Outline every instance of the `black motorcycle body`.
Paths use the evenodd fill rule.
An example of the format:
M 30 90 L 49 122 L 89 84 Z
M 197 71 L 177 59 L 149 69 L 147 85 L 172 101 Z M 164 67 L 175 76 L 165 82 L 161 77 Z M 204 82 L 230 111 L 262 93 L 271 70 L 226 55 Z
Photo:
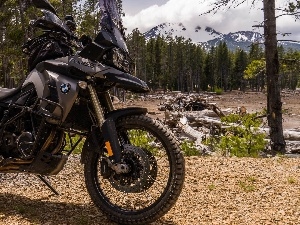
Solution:
M 33 1 L 37 7 L 42 9 L 44 17 L 36 21 L 34 25 L 46 30 L 44 34 L 26 43 L 23 50 L 30 55 L 29 64 L 30 72 L 21 86 L 15 89 L 0 88 L 0 173 L 30 173 L 49 176 L 58 174 L 62 170 L 70 155 L 79 142 L 75 143 L 69 151 L 65 151 L 66 141 L 66 134 L 79 135 L 85 142 L 81 155 L 81 160 L 84 165 L 85 178 L 88 191 L 93 201 L 111 220 L 125 224 L 140 224 L 149 223 L 159 218 L 167 212 L 175 202 L 181 191 L 184 179 L 184 160 L 177 143 L 172 134 L 157 121 L 146 116 L 147 110 L 143 108 L 127 108 L 116 110 L 113 105 L 109 91 L 113 86 L 137 93 L 147 93 L 149 89 L 146 83 L 130 74 L 130 60 L 125 42 L 120 31 L 113 21 L 109 21 L 109 25 L 103 28 L 94 41 L 89 41 L 77 51 L 73 52 L 71 46 L 73 41 L 78 41 L 65 23 L 57 17 L 55 10 L 47 0 Z M 124 205 L 118 200 L 123 196 L 131 199 L 134 203 Z M 153 201 L 146 200 L 141 205 L 141 199 L 153 194 Z M 106 192 L 106 187 L 112 188 L 115 192 L 115 198 L 109 197 L 112 190 Z M 161 189 L 159 193 L 154 190 Z

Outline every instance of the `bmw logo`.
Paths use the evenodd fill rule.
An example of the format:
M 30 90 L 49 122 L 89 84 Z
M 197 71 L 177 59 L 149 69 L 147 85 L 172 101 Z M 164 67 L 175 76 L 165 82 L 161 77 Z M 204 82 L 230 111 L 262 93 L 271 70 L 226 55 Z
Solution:
M 63 83 L 60 87 L 60 89 L 63 94 L 67 94 L 71 89 L 71 85 L 68 83 L 64 84 Z

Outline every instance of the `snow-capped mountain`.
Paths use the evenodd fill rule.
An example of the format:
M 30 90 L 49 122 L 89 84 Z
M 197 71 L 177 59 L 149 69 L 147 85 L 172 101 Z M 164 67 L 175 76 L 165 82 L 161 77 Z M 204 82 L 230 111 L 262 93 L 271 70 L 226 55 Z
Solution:
M 251 43 L 259 43 L 263 44 L 264 40 L 263 35 L 257 32 L 249 31 L 243 31 L 233 32 L 226 34 L 221 33 L 210 27 L 206 26 L 200 26 L 200 25 L 190 28 L 181 23 L 164 23 L 154 27 L 148 31 L 144 33 L 145 39 L 155 38 L 160 35 L 165 37 L 170 36 L 174 38 L 182 36 L 186 39 L 191 39 L 193 43 L 198 43 L 208 49 L 212 46 L 217 46 L 221 42 L 225 42 L 230 50 L 234 50 L 238 48 L 248 51 Z M 286 48 L 290 48 L 300 50 L 300 44 L 298 43 L 287 41 L 280 41 L 279 44 Z
M 241 31 L 237 32 L 220 35 L 218 38 L 215 38 L 206 42 L 200 43 L 203 45 L 207 48 L 209 48 L 212 46 L 216 46 L 221 42 L 226 42 L 227 45 L 230 50 L 234 50 L 238 48 L 240 48 L 246 51 L 249 50 L 249 46 L 253 43 L 259 43 L 263 44 L 264 40 L 262 34 L 258 33 L 259 32 L 247 31 Z
M 186 38 L 186 39 L 190 38 L 191 39 L 195 42 L 204 42 L 211 39 L 219 37 L 222 34 L 214 30 L 213 28 L 209 27 L 202 27 L 199 25 L 195 26 L 194 28 L 190 28 L 186 27 L 183 23 L 164 23 L 154 27 L 145 33 L 144 34 L 146 38 L 147 39 L 154 38 L 158 36 L 158 35 L 169 36 L 175 37 L 175 36 L 179 37 L 182 36 Z

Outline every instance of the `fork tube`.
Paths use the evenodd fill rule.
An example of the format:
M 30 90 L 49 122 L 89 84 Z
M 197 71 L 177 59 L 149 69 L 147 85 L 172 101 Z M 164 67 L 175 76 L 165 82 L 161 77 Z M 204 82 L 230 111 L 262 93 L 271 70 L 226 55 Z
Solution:
M 109 92 L 106 92 L 105 94 L 105 98 L 107 103 L 107 107 L 109 111 L 109 112 L 114 110 L 114 107 L 112 102 L 112 98 Z
M 89 83 L 88 88 L 91 98 L 94 109 L 95 110 L 98 124 L 99 127 L 103 127 L 102 126 L 105 120 L 104 118 L 104 114 L 102 108 L 102 107 L 98 98 L 97 93 L 94 87 L 90 84 Z
M 113 157 L 112 158 L 115 163 L 120 163 L 121 161 L 121 150 L 118 139 L 115 123 L 113 119 L 109 118 L 105 120 L 103 110 L 101 105 L 96 91 L 94 87 L 90 84 L 89 83 L 88 87 L 93 105 L 95 111 L 99 127 L 102 130 L 105 144 L 109 157 Z M 109 95 L 106 95 L 106 100 L 111 100 Z M 111 105 L 110 108 L 112 107 Z
M 105 103 L 104 107 L 106 108 L 107 112 L 110 112 L 114 110 L 114 106 L 113 105 L 111 96 L 109 92 L 107 91 L 108 92 L 100 93 L 99 96 L 102 100 L 103 98 L 103 103 Z

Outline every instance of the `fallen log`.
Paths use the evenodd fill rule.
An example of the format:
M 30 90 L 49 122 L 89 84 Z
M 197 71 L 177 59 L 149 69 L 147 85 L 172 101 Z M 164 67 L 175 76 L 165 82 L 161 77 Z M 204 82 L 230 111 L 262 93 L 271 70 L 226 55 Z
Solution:
M 211 153 L 210 149 L 209 151 L 209 146 L 202 144 L 203 138 L 206 137 L 205 133 L 201 132 L 200 132 L 189 126 L 187 121 L 188 121 L 186 117 L 184 117 L 180 119 L 178 123 L 178 126 L 181 130 L 183 132 L 191 139 L 194 141 L 195 146 L 202 154 L 205 153 Z

